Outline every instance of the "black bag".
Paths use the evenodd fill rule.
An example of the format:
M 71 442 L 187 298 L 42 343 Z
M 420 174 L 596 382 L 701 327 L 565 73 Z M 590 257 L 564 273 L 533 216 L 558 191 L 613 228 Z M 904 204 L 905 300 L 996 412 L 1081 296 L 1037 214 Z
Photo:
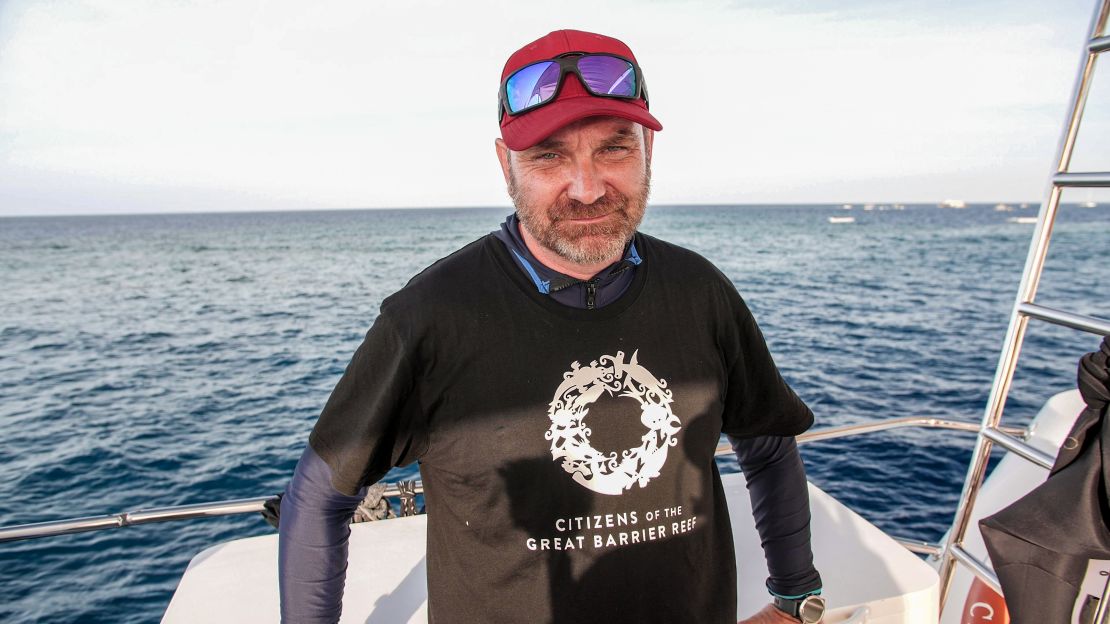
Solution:
M 1092 621 L 1110 564 L 1110 533 L 1108 529 L 1110 490 L 1110 424 L 1106 420 L 1110 389 L 1110 338 L 1105 338 L 1098 351 L 1081 357 L 1078 374 L 1078 386 L 1086 404 L 1061 449 L 1046 481 L 1010 506 L 978 522 L 988 553 L 1003 590 L 1013 624 L 1048 624 Z M 1088 575 L 1096 575 L 1097 584 L 1088 580 L 1087 589 L 1081 591 Z

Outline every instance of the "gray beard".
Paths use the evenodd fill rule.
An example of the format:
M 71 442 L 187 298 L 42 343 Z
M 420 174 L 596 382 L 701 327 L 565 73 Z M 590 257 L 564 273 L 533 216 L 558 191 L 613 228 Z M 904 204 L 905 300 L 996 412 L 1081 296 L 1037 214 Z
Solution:
M 522 227 L 543 246 L 564 259 L 576 264 L 585 265 L 597 264 L 613 258 L 619 258 L 640 224 L 650 191 L 650 167 L 643 177 L 642 192 L 633 198 L 620 194 L 607 194 L 592 204 L 587 205 L 577 201 L 559 206 L 552 222 L 547 227 L 539 217 L 540 210 L 529 205 L 521 194 L 511 170 L 508 189 Z M 616 219 L 603 223 L 576 226 L 573 235 L 567 235 L 559 231 L 560 225 L 567 225 L 558 217 L 571 214 L 589 216 L 598 216 L 615 211 Z M 633 218 L 628 209 L 630 205 L 634 205 L 640 218 Z M 599 236 L 604 240 L 595 242 Z M 586 239 L 591 244 L 584 244 Z

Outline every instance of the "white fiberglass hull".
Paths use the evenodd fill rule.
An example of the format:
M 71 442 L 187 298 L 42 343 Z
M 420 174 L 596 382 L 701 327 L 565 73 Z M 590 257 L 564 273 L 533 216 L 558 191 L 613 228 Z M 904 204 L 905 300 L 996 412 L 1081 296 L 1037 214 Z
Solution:
M 938 579 L 934 570 L 874 526 L 811 484 L 812 526 L 815 561 L 823 579 L 830 610 L 824 621 L 830 624 L 848 621 L 875 624 L 933 624 L 937 623 Z M 426 515 L 353 525 L 342 622 L 373 624 L 423 623 L 427 621 L 425 551 Z M 277 535 L 270 535 L 237 540 L 214 546 L 193 557 L 162 620 L 166 624 L 206 622 L 268 623 L 280 621 L 277 573 Z M 723 476 L 734 531 L 738 572 L 738 618 L 753 614 L 769 601 L 764 585 L 767 575 L 765 561 L 754 526 L 743 474 Z

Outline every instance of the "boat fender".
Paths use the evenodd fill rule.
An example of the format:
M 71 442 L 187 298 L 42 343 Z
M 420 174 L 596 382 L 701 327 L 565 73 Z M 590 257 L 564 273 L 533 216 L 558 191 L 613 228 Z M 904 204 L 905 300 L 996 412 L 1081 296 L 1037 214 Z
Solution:
M 962 616 L 960 620 L 961 624 L 1009 624 L 1010 618 L 1005 602 L 1002 596 L 978 578 L 974 578 L 963 608 Z

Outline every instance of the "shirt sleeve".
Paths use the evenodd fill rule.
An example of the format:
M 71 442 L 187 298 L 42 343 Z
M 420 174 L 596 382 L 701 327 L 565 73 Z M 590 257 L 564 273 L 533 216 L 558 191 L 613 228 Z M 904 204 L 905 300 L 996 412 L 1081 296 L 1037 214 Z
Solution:
M 752 504 L 753 515 L 769 571 L 767 586 L 770 591 L 780 596 L 789 597 L 806 594 L 821 589 L 822 583 L 820 576 L 813 564 L 810 525 L 811 518 L 807 482 L 803 465 L 794 437 L 766 436 L 739 439 L 730 437 L 730 441 L 745 476 Z
M 394 466 L 406 465 L 420 458 L 426 447 L 423 415 L 416 390 L 417 370 L 417 354 L 385 312 L 383 305 L 383 312 L 372 325 L 327 402 L 309 438 L 309 444 L 331 469 L 333 486 L 340 494 L 353 495 L 361 488 L 377 482 Z
M 727 387 L 724 405 L 722 430 L 727 434 L 739 438 L 763 435 L 794 436 L 806 431 L 813 424 L 813 414 L 783 379 L 768 349 L 764 337 L 751 313 L 731 283 L 727 282 L 727 296 L 730 304 L 719 340 L 727 370 Z
M 373 323 L 329 398 L 309 438 L 309 444 L 301 458 L 283 498 L 279 524 L 279 581 L 283 622 L 336 622 L 340 616 L 347 561 L 350 517 L 365 494 L 365 488 L 381 479 L 392 466 L 405 465 L 419 459 L 426 445 L 422 417 L 416 392 L 416 356 L 382 307 L 384 312 Z
M 336 622 L 340 619 L 347 565 L 349 524 L 355 510 L 365 494 L 363 489 L 354 496 L 346 496 L 336 491 L 331 484 L 332 476 L 330 468 L 309 446 L 302 455 L 282 498 L 279 520 L 279 581 L 281 621 L 308 624 L 326 624 Z

